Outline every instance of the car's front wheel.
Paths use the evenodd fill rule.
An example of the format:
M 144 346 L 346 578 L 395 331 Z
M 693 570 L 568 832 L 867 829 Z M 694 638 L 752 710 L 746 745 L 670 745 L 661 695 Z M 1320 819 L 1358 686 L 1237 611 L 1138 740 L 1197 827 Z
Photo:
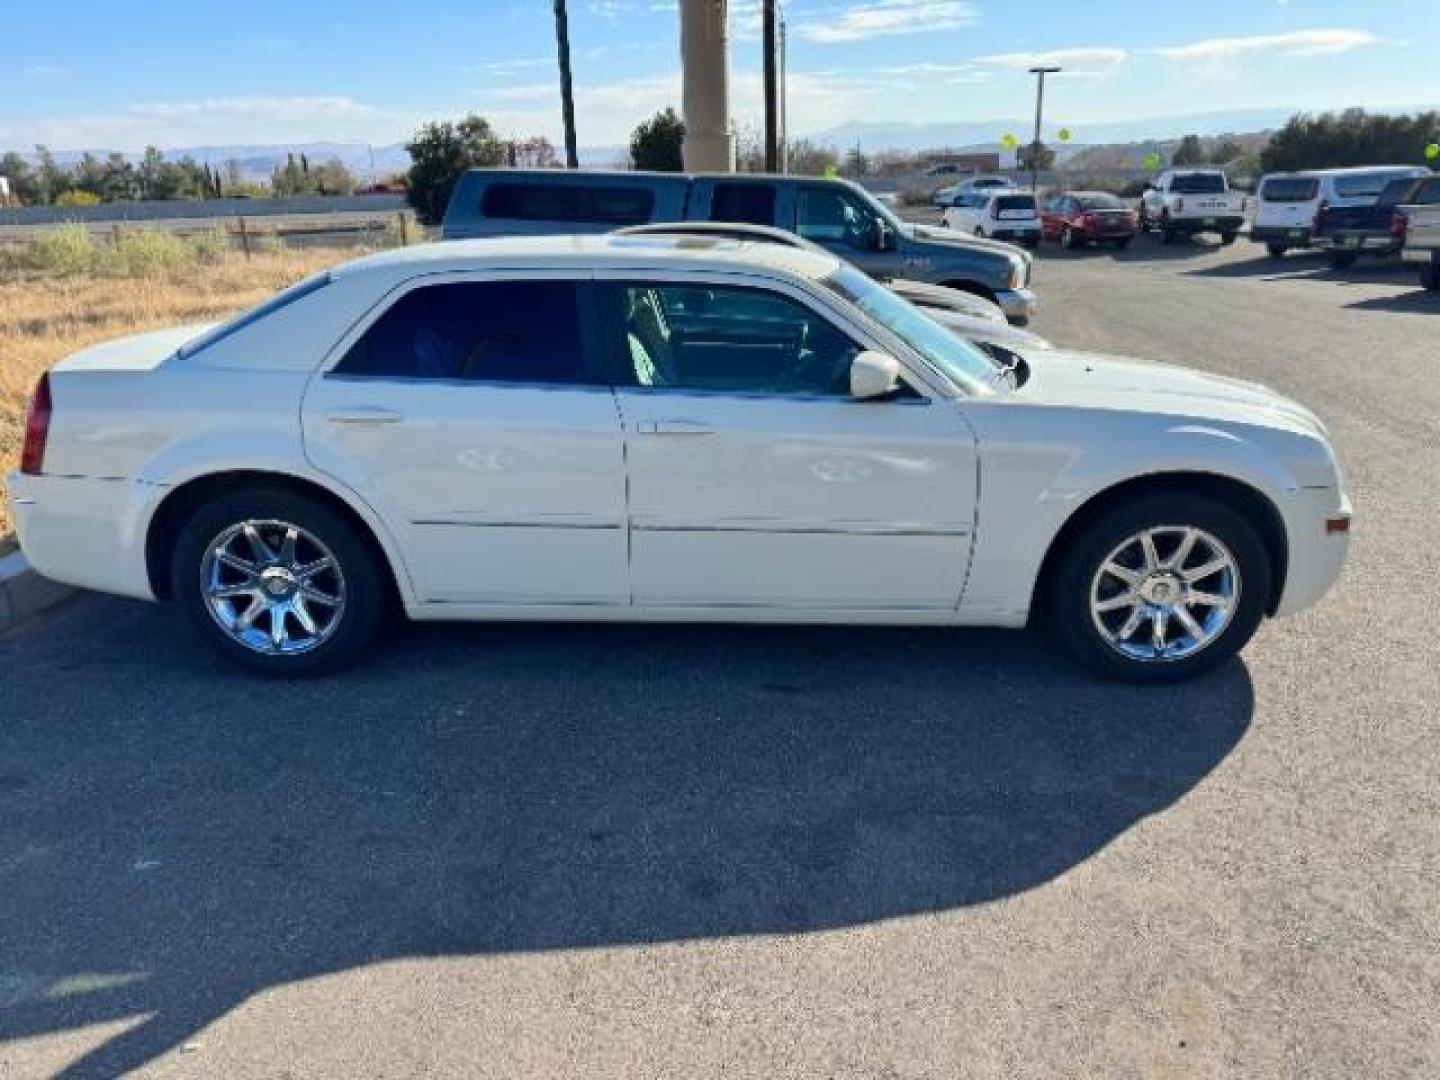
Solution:
M 254 488 L 228 493 L 199 508 L 181 530 L 172 556 L 173 593 L 200 634 L 224 659 L 254 672 L 271 675 L 314 675 L 338 670 L 353 662 L 374 637 L 382 621 L 387 599 L 385 581 L 367 544 L 348 521 L 325 504 L 285 489 Z
M 1432 261 L 1428 263 L 1422 264 L 1419 277 L 1422 287 L 1429 291 L 1440 291 L 1440 261 Z
M 1288 249 L 1286 245 L 1275 243 L 1267 243 L 1266 250 L 1270 258 L 1275 259 L 1283 258 Z
M 1103 514 L 1087 525 L 1062 553 L 1050 585 L 1051 610 L 1059 636 L 1084 667 L 1105 678 L 1144 683 L 1169 682 L 1191 677 L 1218 666 L 1243 648 L 1260 625 L 1271 593 L 1271 562 L 1262 540 L 1244 517 L 1225 504 L 1210 499 L 1159 495 L 1139 499 Z

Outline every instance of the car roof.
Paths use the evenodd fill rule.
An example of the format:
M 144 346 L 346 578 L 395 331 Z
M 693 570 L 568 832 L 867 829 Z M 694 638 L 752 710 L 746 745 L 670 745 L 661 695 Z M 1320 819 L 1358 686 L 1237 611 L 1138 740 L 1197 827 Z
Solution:
M 843 265 L 838 258 L 827 253 L 775 244 L 696 235 L 686 236 L 593 234 L 587 235 L 523 236 L 444 241 L 388 250 L 358 258 L 333 269 L 336 277 L 375 272 L 431 273 L 492 268 L 561 269 L 635 269 L 668 266 L 696 270 L 760 269 L 816 279 L 832 274 Z

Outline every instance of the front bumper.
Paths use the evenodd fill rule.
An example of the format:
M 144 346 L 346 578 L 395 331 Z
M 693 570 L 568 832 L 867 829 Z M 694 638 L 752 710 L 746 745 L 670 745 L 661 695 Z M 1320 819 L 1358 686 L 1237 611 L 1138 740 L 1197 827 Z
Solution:
M 27 474 L 15 470 L 8 474 L 10 508 L 21 547 L 32 566 L 43 576 L 62 583 L 142 599 L 155 599 L 150 583 L 145 554 L 145 532 L 154 509 L 165 489 L 133 480 L 84 478 Z
M 1329 591 L 1339 577 L 1349 549 L 1350 532 L 1330 532 L 1326 523 L 1336 519 L 1350 519 L 1354 509 L 1344 492 L 1333 488 L 1303 488 L 1288 495 L 1281 507 L 1287 533 L 1289 550 L 1285 585 L 1274 614 L 1280 616 L 1294 614 L 1315 604 Z
M 995 294 L 995 300 L 1011 323 L 1023 326 L 1034 314 L 1038 307 L 1038 301 L 1034 292 L 1027 288 L 999 290 Z

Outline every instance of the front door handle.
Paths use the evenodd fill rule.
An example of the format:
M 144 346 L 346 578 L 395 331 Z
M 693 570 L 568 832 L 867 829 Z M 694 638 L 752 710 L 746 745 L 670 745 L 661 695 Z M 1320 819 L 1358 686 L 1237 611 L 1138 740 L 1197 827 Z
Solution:
M 714 429 L 704 422 L 679 418 L 644 421 L 637 423 L 637 431 L 642 434 L 681 436 L 702 436 L 715 434 Z
M 361 426 L 395 424 L 403 421 L 403 414 L 393 409 L 375 406 L 355 406 L 332 410 L 326 413 L 326 420 L 330 423 L 340 425 Z

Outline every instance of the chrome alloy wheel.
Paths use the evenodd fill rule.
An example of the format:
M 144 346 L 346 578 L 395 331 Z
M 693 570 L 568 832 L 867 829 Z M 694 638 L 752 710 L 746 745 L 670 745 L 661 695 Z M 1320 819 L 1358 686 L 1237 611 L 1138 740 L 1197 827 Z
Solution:
M 1089 600 L 1092 619 L 1103 640 L 1124 657 L 1143 662 L 1169 662 L 1186 659 L 1212 644 L 1224 632 L 1239 605 L 1241 582 L 1238 562 L 1228 548 L 1212 534 L 1191 526 L 1161 525 L 1148 528 L 1120 542 L 1101 563 L 1092 581 Z
M 315 535 L 295 525 L 278 520 L 247 520 L 228 527 L 207 546 L 201 568 L 201 590 L 209 613 L 232 640 L 256 652 L 292 654 L 310 651 L 325 642 L 341 624 L 346 604 L 345 580 L 335 556 Z

